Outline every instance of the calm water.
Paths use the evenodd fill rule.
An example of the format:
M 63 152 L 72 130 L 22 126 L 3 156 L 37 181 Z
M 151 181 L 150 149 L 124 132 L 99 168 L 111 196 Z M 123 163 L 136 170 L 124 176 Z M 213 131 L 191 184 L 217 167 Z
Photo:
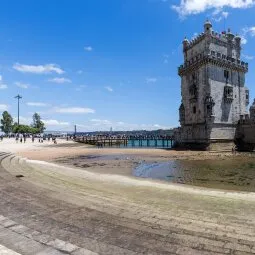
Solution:
M 171 148 L 172 146 L 171 140 L 160 140 L 162 139 L 155 140 L 151 139 L 153 140 L 142 140 L 141 142 L 138 140 L 129 140 L 127 146 L 128 147 L 144 147 L 149 148 L 147 147 L 156 148 Z M 121 147 L 124 147 L 122 144 Z
M 133 170 L 133 175 L 138 177 L 145 178 L 159 179 L 175 183 L 179 183 L 193 185 L 231 190 L 247 191 L 251 191 L 255 192 L 255 159 L 249 158 L 236 157 L 236 158 L 221 160 L 177 160 L 160 163 L 142 163 Z

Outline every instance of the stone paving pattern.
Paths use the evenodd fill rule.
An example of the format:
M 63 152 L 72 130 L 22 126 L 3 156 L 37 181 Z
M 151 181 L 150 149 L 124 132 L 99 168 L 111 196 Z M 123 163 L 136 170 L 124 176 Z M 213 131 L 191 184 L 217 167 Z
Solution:
M 198 255 L 223 254 L 244 255 L 255 254 L 255 200 L 250 200 L 190 194 L 183 192 L 152 187 L 142 187 L 96 181 L 84 178 L 76 178 L 83 171 L 74 169 L 71 177 L 64 171 L 46 165 L 40 167 L 27 162 L 26 160 L 7 153 L 0 153 L 0 244 L 23 255 L 56 255 L 60 254 L 87 255 L 104 254 L 108 255 L 121 254 L 176 254 L 183 255 L 194 254 Z M 24 178 L 16 178 L 15 174 L 23 174 Z

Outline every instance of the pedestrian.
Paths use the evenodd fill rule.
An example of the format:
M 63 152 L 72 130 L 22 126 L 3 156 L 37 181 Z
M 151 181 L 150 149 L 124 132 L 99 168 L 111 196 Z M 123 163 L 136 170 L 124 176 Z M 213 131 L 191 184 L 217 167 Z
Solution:
M 24 144 L 26 141 L 26 134 L 24 134 Z
M 32 143 L 34 143 L 34 135 L 32 135 Z

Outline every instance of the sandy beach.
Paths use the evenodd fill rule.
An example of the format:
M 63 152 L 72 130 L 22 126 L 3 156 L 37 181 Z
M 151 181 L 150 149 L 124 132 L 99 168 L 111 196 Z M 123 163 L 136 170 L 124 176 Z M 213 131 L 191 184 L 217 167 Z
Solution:
M 165 180 L 169 182 L 190 185 L 227 190 L 246 191 L 250 191 L 255 192 L 255 155 L 251 153 L 235 153 L 224 151 L 179 151 L 166 149 L 144 148 L 98 148 L 80 143 L 75 143 L 71 141 L 60 140 L 57 145 L 47 141 L 42 144 L 34 143 L 32 147 L 28 144 L 24 145 L 18 144 L 9 149 L 15 151 L 19 155 L 34 160 L 39 160 L 51 162 L 70 167 L 77 167 L 93 173 L 112 174 L 129 176 L 136 175 L 133 169 L 144 164 L 163 164 L 164 168 L 164 163 L 171 162 L 170 168 L 177 169 L 174 171 L 163 169 L 166 173 L 165 177 L 155 172 L 148 176 L 151 179 Z M 171 181 L 167 176 L 172 176 Z M 162 169 L 157 170 L 162 172 Z
M 231 153 L 187 152 L 147 149 L 99 149 L 80 144 L 59 140 L 57 145 L 46 142 L 42 144 L 36 143 L 17 144 L 13 141 L 8 139 L 0 143 L 1 151 L 11 151 L 20 157 L 10 156 L 2 159 L 2 167 L 0 173 L 0 214 L 45 235 L 72 243 L 78 247 L 88 250 L 94 254 L 190 254 L 255 254 L 255 248 L 255 194 L 248 192 L 235 192 L 197 187 L 138 178 L 130 176 L 130 172 L 134 165 L 141 160 L 157 161 L 175 159 L 186 159 L 197 160 L 198 158 L 213 159 L 220 157 L 232 157 Z M 71 157 L 76 158 L 82 156 L 81 161 L 91 167 L 75 167 L 67 162 Z M 3 245 L 7 245 L 4 240 L 0 234 L 0 239 Z M 15 245 L 9 242 L 14 250 L 19 251 Z M 20 179 L 14 178 L 18 174 L 24 177 Z M 69 254 L 91 254 L 70 252 Z M 104 158 L 97 160 L 99 155 Z M 119 160 L 114 159 L 118 154 Z

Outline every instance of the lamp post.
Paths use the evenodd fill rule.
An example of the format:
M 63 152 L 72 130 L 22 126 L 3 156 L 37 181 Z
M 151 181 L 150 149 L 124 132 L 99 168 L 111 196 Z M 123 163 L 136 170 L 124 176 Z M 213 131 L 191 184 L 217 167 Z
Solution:
M 18 127 L 19 125 L 19 102 L 22 97 L 21 95 L 20 97 L 19 93 L 15 98 L 19 99 L 18 100 Z

